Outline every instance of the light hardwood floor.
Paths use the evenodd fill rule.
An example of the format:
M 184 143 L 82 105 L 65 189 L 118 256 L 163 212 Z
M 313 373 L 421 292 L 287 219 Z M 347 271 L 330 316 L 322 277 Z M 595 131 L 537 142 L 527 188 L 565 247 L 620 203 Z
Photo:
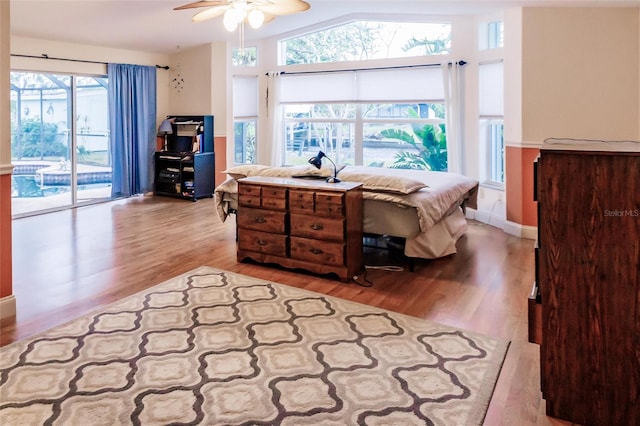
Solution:
M 368 270 L 367 277 L 374 285 L 368 288 L 340 282 L 335 279 L 249 263 L 237 263 L 235 255 L 235 217 L 222 223 L 216 213 L 213 198 L 193 202 L 163 197 L 143 196 L 134 198 L 13 220 L 13 236 L 14 294 L 17 300 L 17 318 L 2 321 L 0 332 L 0 345 L 30 336 L 75 318 L 201 265 L 206 265 L 298 287 L 422 318 L 508 340 L 511 344 L 485 420 L 486 425 L 526 426 L 531 425 L 566 425 L 570 423 L 547 417 L 539 386 L 539 346 L 527 342 L 527 299 L 534 277 L 533 241 L 510 236 L 495 228 L 471 221 L 467 234 L 459 240 L 457 254 L 438 260 L 417 262 L 412 273 L 405 261 L 384 251 L 365 249 L 365 264 L 405 266 L 405 271 Z

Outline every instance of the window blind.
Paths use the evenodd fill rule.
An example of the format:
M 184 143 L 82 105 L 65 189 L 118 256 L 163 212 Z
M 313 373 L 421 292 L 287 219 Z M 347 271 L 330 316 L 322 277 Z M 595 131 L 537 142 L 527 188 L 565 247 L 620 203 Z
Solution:
M 417 67 L 415 68 L 405 68 L 378 70 L 362 70 L 341 72 L 282 75 L 282 103 L 351 102 L 422 101 L 444 100 L 444 93 L 442 71 L 440 67 Z
M 502 116 L 504 113 L 504 99 L 503 62 L 496 62 L 494 63 L 480 64 L 479 69 L 479 114 L 482 116 Z
M 258 80 L 257 76 L 235 76 L 233 79 L 233 117 L 258 117 Z

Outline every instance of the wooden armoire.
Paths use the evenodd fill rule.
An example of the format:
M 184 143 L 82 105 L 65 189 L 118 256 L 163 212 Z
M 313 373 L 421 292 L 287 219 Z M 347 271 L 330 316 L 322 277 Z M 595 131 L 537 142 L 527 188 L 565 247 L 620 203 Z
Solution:
M 549 139 L 543 145 L 535 166 L 535 197 L 538 202 L 538 241 L 536 247 L 536 282 L 530 309 L 538 309 L 540 323 L 530 327 L 530 339 L 537 334 L 540 338 L 541 388 L 548 415 L 584 425 L 640 425 L 640 142 L 610 142 Z M 537 317 L 530 311 L 530 322 Z

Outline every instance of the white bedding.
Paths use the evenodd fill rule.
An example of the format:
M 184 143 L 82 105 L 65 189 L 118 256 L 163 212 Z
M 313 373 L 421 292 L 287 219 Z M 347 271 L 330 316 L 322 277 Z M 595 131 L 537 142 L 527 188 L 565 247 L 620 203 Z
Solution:
M 379 200 L 417 208 L 421 232 L 426 232 L 465 200 L 470 207 L 476 208 L 478 181 L 459 174 L 444 172 L 436 172 L 416 170 L 377 168 L 361 166 L 347 166 L 337 176 L 348 182 L 349 172 L 371 171 L 373 173 L 394 176 L 406 176 L 423 182 L 429 186 L 409 194 L 399 194 L 384 192 L 364 191 L 363 199 Z

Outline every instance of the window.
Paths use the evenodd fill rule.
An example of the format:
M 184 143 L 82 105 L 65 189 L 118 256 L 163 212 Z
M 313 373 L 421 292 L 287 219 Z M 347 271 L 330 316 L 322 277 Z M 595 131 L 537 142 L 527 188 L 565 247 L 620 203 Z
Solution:
M 242 49 L 238 48 L 234 48 L 232 54 L 232 66 L 237 67 L 257 67 L 257 47 L 253 47 L 245 47 Z
M 39 211 L 64 208 L 111 197 L 111 157 L 108 124 L 108 102 L 107 91 L 108 83 L 106 77 L 22 72 L 11 72 L 11 158 L 15 167 L 12 177 L 12 212 L 17 216 Z
M 504 98 L 503 77 L 503 62 L 479 64 L 479 96 L 480 128 L 480 144 L 485 147 L 483 164 L 486 164 L 484 180 L 486 184 L 502 188 L 504 184 L 504 148 L 503 125 Z
M 282 102 L 284 106 L 284 132 L 286 156 L 285 163 L 291 165 L 304 163 L 311 156 L 322 150 L 337 163 L 385 167 L 447 170 L 447 147 L 446 143 L 444 98 L 441 67 L 419 67 L 381 70 L 366 70 L 330 73 L 287 75 L 282 76 Z
M 504 36 L 503 21 L 494 21 L 490 22 L 484 22 L 479 25 L 479 46 L 480 50 L 494 49 L 503 47 L 504 43 Z
M 282 56 L 279 61 L 280 65 L 308 64 L 334 62 L 367 60 L 432 55 L 440 55 L 450 53 L 451 45 L 451 23 L 397 22 L 356 21 L 342 25 L 287 39 L 280 42 L 280 49 Z
M 234 164 L 255 164 L 256 160 L 256 135 L 258 119 L 258 80 L 256 76 L 237 76 L 233 78 L 233 104 L 234 126 Z

